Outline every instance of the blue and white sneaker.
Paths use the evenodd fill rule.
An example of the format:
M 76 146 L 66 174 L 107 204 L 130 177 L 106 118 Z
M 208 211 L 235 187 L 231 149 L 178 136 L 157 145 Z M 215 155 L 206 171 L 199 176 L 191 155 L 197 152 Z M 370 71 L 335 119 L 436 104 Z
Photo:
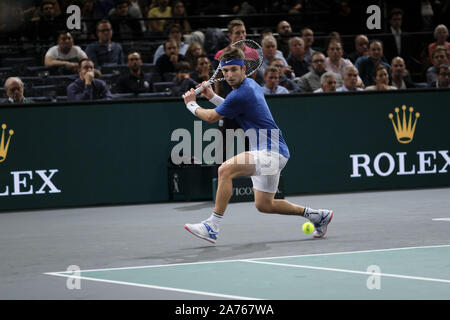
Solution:
M 318 209 L 320 217 L 317 221 L 312 224 L 314 224 L 314 228 L 313 237 L 316 238 L 321 238 L 326 234 L 328 225 L 331 221 L 333 216 L 333 212 L 332 210 L 322 209 Z
M 187 224 L 183 227 L 191 233 L 200 238 L 215 244 L 217 240 L 218 230 L 214 230 L 214 228 L 206 221 L 202 221 L 201 223 L 193 224 Z

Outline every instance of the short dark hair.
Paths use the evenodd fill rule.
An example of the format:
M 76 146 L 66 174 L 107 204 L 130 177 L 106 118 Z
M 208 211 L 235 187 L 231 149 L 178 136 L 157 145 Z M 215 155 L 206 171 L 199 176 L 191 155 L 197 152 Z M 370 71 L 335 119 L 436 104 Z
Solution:
M 45 5 L 51 4 L 54 8 L 55 4 L 55 1 L 49 0 L 43 0 L 41 3 L 40 8 L 42 9 L 44 6 Z
M 129 5 L 130 5 L 129 0 L 114 0 L 114 7 L 116 7 L 121 4 L 126 3 Z
M 174 43 L 177 47 L 178 49 L 179 47 L 179 45 L 176 40 L 172 39 L 169 39 L 165 41 L 163 45 L 163 49 L 165 50 L 166 48 L 166 44 L 169 43 Z
M 209 61 L 209 57 L 205 54 L 200 54 L 200 55 L 196 57 L 194 62 L 195 66 L 196 67 L 198 63 L 198 60 L 201 58 L 207 58 Z
M 243 51 L 239 48 L 235 46 L 228 46 L 223 52 L 219 58 L 220 61 L 224 60 L 239 59 L 244 59 L 245 57 L 245 55 Z
M 370 48 L 370 46 L 374 43 L 379 43 L 381 46 L 383 50 L 384 47 L 383 42 L 381 40 L 377 39 L 373 39 L 369 41 L 369 42 L 368 48 Z
M 175 69 L 177 73 L 190 73 L 190 66 L 188 62 L 184 61 L 181 61 L 176 64 Z
M 108 23 L 109 24 L 111 25 L 111 22 L 109 20 L 105 19 L 102 19 L 96 23 L 96 30 L 98 30 L 99 25 Z
M 79 60 L 78 64 L 78 68 L 81 69 L 82 64 L 84 61 L 88 61 L 93 63 L 94 64 L 92 60 L 88 58 L 81 58 L 83 59 Z
M 266 68 L 264 74 L 264 78 L 267 74 L 271 73 L 275 73 L 279 74 L 279 69 L 275 67 L 270 67 L 270 66 Z
M 450 64 L 441 64 L 437 69 L 437 74 L 439 75 L 441 74 L 441 70 L 443 69 L 447 69 L 450 68 Z
M 380 64 L 374 68 L 373 74 L 373 78 L 375 79 L 378 72 L 379 71 L 383 69 L 387 71 L 385 72 L 387 72 L 389 76 L 389 71 L 387 67 L 385 65 L 381 64 Z
M 389 21 L 394 15 L 398 15 L 399 14 L 403 16 L 403 10 L 399 8 L 395 8 L 391 10 L 389 16 L 388 15 Z

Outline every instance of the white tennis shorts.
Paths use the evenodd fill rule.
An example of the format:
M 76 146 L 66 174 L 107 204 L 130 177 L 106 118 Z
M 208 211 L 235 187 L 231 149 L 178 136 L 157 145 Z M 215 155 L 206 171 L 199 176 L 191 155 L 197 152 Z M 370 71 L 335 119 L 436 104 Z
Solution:
M 259 191 L 270 193 L 276 193 L 278 188 L 280 173 L 287 163 L 288 159 L 278 153 L 270 151 L 266 149 L 262 150 L 258 150 L 252 151 L 247 152 L 252 155 L 254 159 L 256 167 L 256 172 L 251 177 L 253 185 L 253 188 Z

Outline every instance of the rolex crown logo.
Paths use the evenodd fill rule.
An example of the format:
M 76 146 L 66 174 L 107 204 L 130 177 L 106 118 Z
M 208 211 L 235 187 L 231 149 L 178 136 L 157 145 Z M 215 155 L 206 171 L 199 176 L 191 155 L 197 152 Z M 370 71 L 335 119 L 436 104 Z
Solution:
M 405 144 L 410 143 L 413 139 L 414 134 L 418 118 L 420 117 L 420 113 L 416 112 L 415 115 L 414 123 L 412 123 L 412 115 L 414 110 L 411 106 L 409 109 L 409 116 L 407 121 L 406 110 L 407 108 L 404 104 L 402 107 L 403 112 L 402 113 L 402 121 L 399 113 L 400 112 L 399 107 L 395 108 L 396 118 L 396 122 L 394 119 L 394 115 L 391 113 L 388 115 L 392 122 L 398 142 Z
M 0 144 L 0 162 L 2 162 L 6 159 L 7 153 L 9 146 L 9 142 L 10 144 L 11 137 L 14 133 L 14 131 L 13 130 L 9 130 L 9 136 L 5 146 L 5 131 L 7 127 L 6 124 L 2 124 L 1 126 L 2 130 Z

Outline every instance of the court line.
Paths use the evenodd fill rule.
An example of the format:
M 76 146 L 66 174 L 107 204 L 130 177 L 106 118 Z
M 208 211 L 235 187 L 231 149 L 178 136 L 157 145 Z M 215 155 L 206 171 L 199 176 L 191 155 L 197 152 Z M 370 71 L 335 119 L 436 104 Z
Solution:
M 394 251 L 406 250 L 415 249 L 424 249 L 433 248 L 450 247 L 450 245 L 436 245 L 432 246 L 427 246 L 407 247 L 397 248 L 379 249 L 356 251 L 341 252 L 325 253 L 311 254 L 301 255 L 283 256 L 269 257 L 259 258 L 237 259 L 225 260 L 209 261 L 205 261 L 185 263 L 168 264 L 158 265 L 137 266 L 127 267 L 108 268 L 98 269 L 88 269 L 77 271 L 80 272 L 89 272 L 104 271 L 127 270 L 148 268 L 165 267 L 169 267 L 190 265 L 205 264 L 223 263 L 230 262 L 236 262 L 262 260 L 280 259 L 287 258 L 295 258 L 316 256 L 339 255 L 346 254 L 369 253 L 375 252 Z M 66 270 L 64 271 L 53 272 L 43 273 L 46 274 L 52 275 L 71 272 Z
M 46 273 L 46 275 L 50 275 L 62 277 L 66 277 L 72 279 L 88 280 L 92 281 L 124 285 L 136 287 L 139 287 L 155 289 L 171 291 L 185 293 L 201 295 L 212 296 L 220 298 L 226 298 L 240 300 L 263 300 L 259 298 L 240 296 L 230 295 L 211 292 L 202 291 L 185 289 L 168 287 L 136 283 L 123 281 L 111 280 L 95 278 L 80 276 L 64 275 L 59 273 Z
M 434 221 L 450 221 L 450 218 L 434 218 L 436 219 L 431 219 Z
M 325 271 L 329 271 L 358 274 L 374 276 L 383 276 L 388 277 L 409 279 L 416 280 L 437 282 L 450 283 L 450 280 L 446 279 L 441 279 L 422 277 L 402 275 L 385 273 L 376 273 L 372 272 L 362 271 L 343 269 L 332 268 L 312 266 L 300 265 L 289 264 L 269 262 L 247 260 L 244 262 L 252 263 L 270 265 L 281 266 L 285 267 L 300 268 L 318 270 Z

